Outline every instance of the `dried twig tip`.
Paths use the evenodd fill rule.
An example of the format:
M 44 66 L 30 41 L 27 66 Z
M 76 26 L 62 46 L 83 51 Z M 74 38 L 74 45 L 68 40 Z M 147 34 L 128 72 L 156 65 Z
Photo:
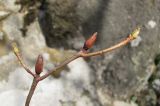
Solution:
M 20 52 L 19 51 L 19 50 L 16 43 L 14 42 L 13 41 L 12 46 L 13 50 L 15 54 Z
M 83 49 L 86 50 L 90 49 L 94 44 L 96 40 L 97 36 L 97 32 L 96 32 L 87 40 L 86 41 L 84 44 Z
M 137 27 L 131 34 L 131 36 L 134 38 L 132 39 L 136 39 L 138 36 L 140 32 L 140 27 Z

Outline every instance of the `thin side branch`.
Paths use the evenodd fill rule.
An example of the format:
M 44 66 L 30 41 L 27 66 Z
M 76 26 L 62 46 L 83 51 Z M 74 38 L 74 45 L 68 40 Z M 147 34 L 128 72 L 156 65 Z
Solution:
M 50 71 L 46 74 L 40 77 L 39 77 L 38 81 L 39 79 L 39 81 L 44 79 L 50 75 L 55 71 L 66 65 L 72 61 L 80 57 L 88 57 L 92 56 L 101 55 L 103 54 L 111 51 L 121 47 L 127 44 L 131 41 L 137 38 L 138 35 L 140 31 L 140 28 L 138 28 L 134 30 L 126 39 L 115 45 L 109 48 L 95 52 L 91 53 L 84 52 L 84 50 L 81 51 L 75 55 L 65 61 L 54 69 Z M 94 35 L 98 35 L 96 34 L 98 33 L 94 34 Z
M 65 61 L 59 65 L 54 69 L 49 71 L 49 72 L 42 76 L 38 78 L 39 81 L 44 79 L 50 75 L 55 71 L 66 65 L 72 61 L 80 57 L 80 53 L 77 53 L 77 54 L 73 56 L 70 58 L 69 58 Z
M 127 44 L 133 40 L 136 39 L 139 34 L 140 30 L 139 26 L 138 28 L 133 31 L 126 39 L 115 45 L 110 47 L 109 48 L 94 52 L 90 53 L 87 53 L 81 52 L 81 57 L 87 57 L 101 55 L 108 52 L 112 51 L 123 46 Z
M 22 67 L 30 74 L 34 77 L 36 77 L 36 75 L 29 69 L 25 63 L 24 63 L 18 48 L 16 44 L 17 43 L 12 43 L 12 47 L 15 54 Z
M 90 53 L 83 53 L 82 51 L 81 56 L 84 57 L 89 57 L 94 56 L 101 55 L 105 53 L 110 52 L 125 45 L 129 43 L 132 39 L 131 40 L 129 36 L 128 38 L 121 42 L 117 44 L 106 49 L 105 49 L 98 51 Z

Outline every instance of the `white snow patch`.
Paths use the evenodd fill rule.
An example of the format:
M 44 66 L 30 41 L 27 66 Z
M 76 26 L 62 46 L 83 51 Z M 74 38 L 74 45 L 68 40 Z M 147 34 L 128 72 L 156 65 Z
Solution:
M 151 21 L 148 21 L 148 26 L 153 29 L 153 27 L 154 29 L 157 24 L 154 20 L 149 20 Z
M 93 106 L 93 102 L 91 100 L 88 96 L 83 96 L 83 90 L 86 89 L 90 90 L 91 86 L 90 81 L 90 71 L 91 71 L 86 62 L 81 58 L 80 58 L 76 60 L 67 65 L 70 69 L 71 70 L 68 72 L 63 72 L 61 78 L 57 79 L 50 77 L 46 79 L 39 83 L 32 98 L 30 106 L 62 106 L 62 100 L 67 106 L 69 102 L 69 104 L 76 103 L 76 106 Z M 0 84 L 0 100 L 1 106 L 23 106 L 31 84 L 31 82 L 33 78 L 22 68 L 18 68 L 13 72 L 11 72 L 9 76 L 8 81 L 1 81 Z
M 132 41 L 131 42 L 131 47 L 137 47 L 140 43 L 142 40 L 142 39 L 139 35 L 137 38 Z
M 160 88 L 160 80 L 159 79 L 155 79 L 157 80 L 154 80 L 153 84 L 153 88 L 157 90 L 158 92 Z
M 43 53 L 42 55 L 44 60 L 46 61 L 50 59 L 50 54 L 48 53 Z
M 0 94 L 0 100 L 1 106 L 24 106 L 25 100 L 25 96 L 24 91 L 15 89 L 11 90 L 8 90 L 1 93 Z
M 9 76 L 8 81 L 9 88 L 24 89 L 29 89 L 32 81 L 32 76 L 27 73 L 23 68 L 19 68 L 15 70 L 16 71 L 11 72 Z
M 11 61 L 15 59 L 15 54 L 14 56 L 13 52 L 11 52 L 7 55 L 5 55 L 0 58 L 0 64 L 2 64 L 6 62 L 7 61 Z
M 6 8 L 13 11 L 18 12 L 20 8 L 20 5 L 15 5 L 16 0 L 1 0 L 2 4 L 4 4 Z
M 68 66 L 71 70 L 70 69 L 70 73 L 67 74 L 67 78 L 71 80 L 83 80 L 85 82 L 89 82 L 90 78 L 90 70 L 89 72 L 90 69 L 87 64 L 82 58 L 79 58 L 75 60 L 68 64 Z
M 7 15 L 11 12 L 4 11 L 0 11 L 0 17 L 8 16 Z

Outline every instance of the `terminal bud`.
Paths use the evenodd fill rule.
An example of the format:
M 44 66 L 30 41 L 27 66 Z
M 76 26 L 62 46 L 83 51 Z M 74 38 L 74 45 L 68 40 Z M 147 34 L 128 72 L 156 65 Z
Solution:
M 39 55 L 36 62 L 35 67 L 35 71 L 38 76 L 43 70 L 43 56 L 41 55 Z

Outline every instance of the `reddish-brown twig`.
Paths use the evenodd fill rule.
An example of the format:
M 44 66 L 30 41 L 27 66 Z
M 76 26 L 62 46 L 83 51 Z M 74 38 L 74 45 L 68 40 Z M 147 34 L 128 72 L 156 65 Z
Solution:
M 30 88 L 29 93 L 26 100 L 25 106 L 29 106 L 30 102 L 31 99 L 34 93 L 36 87 L 39 81 L 40 81 L 46 78 L 50 75 L 55 71 L 60 69 L 69 63 L 76 59 L 80 57 L 88 57 L 92 56 L 101 55 L 105 53 L 107 53 L 118 48 L 123 46 L 127 44 L 131 41 L 135 39 L 136 39 L 139 34 L 140 30 L 140 28 L 135 29 L 126 39 L 125 39 L 119 43 L 106 49 L 101 50 L 96 52 L 88 53 L 87 50 L 91 48 L 93 45 L 96 39 L 97 35 L 97 33 L 95 33 L 87 40 L 86 41 L 84 44 L 83 48 L 76 54 L 69 58 L 65 61 L 56 67 L 52 70 L 49 71 L 49 72 L 42 76 L 40 76 L 40 74 L 43 70 L 43 58 L 40 54 L 38 57 L 35 67 L 35 74 L 25 65 L 23 61 L 18 48 L 15 43 L 12 44 L 13 50 L 18 59 L 18 60 L 23 68 L 30 74 L 34 77 L 31 87 L 31 90 Z
M 52 70 L 49 71 L 49 72 L 42 76 L 38 78 L 38 82 L 39 81 L 44 79 L 53 73 L 53 71 L 59 70 L 60 68 L 66 65 L 72 61 L 80 57 L 80 54 L 78 52 L 77 54 L 69 58 L 65 61 L 56 67 Z
M 25 103 L 25 106 L 29 106 L 30 102 L 35 90 L 38 83 L 39 82 L 35 79 L 37 78 L 34 78 L 30 89 Z
M 139 34 L 140 30 L 140 27 L 139 27 L 133 31 L 128 37 L 119 43 L 106 49 L 105 49 L 98 51 L 90 53 L 81 52 L 81 57 L 88 57 L 92 56 L 101 55 L 105 53 L 109 52 L 123 46 L 127 44 L 131 41 L 135 39 L 136 39 Z

